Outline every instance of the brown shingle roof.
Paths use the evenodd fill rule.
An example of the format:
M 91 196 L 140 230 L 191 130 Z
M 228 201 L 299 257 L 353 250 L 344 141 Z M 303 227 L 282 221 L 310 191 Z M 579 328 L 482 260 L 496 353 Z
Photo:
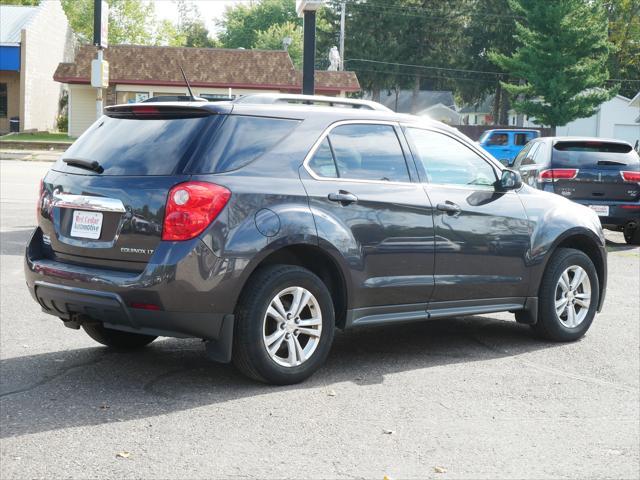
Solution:
M 192 85 L 198 87 L 221 87 L 278 89 L 298 92 L 301 87 L 301 73 L 295 70 L 287 52 L 271 50 L 252 50 L 196 48 L 127 45 L 114 45 L 105 50 L 104 57 L 109 63 L 110 84 L 180 85 L 184 83 L 178 66 L 183 67 Z M 83 45 L 77 51 L 74 63 L 60 63 L 54 75 L 55 80 L 64 83 L 90 83 L 91 61 L 97 53 L 93 46 Z M 355 72 L 338 72 L 316 71 L 316 89 L 322 91 L 358 91 L 360 87 Z

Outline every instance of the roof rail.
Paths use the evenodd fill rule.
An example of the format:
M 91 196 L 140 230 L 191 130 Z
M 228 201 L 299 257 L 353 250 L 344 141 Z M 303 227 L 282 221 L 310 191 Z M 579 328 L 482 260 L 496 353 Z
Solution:
M 234 100 L 234 103 L 251 104 L 275 104 L 280 103 L 310 105 L 322 105 L 334 107 L 376 110 L 390 112 L 392 110 L 381 104 L 376 102 L 365 100 L 336 97 L 309 95 L 293 94 L 262 93 L 258 94 L 252 94 L 246 95 Z

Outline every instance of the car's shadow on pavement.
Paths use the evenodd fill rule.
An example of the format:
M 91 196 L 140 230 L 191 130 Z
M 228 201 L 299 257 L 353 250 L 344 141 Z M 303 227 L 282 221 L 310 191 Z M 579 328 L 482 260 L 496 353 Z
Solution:
M 626 243 L 620 243 L 614 242 L 608 239 L 606 241 L 606 246 L 607 252 L 616 252 L 620 251 L 635 250 L 640 248 L 638 246 L 630 245 Z
M 326 396 L 326 389 L 345 381 L 363 385 L 383 382 L 386 375 L 418 369 L 426 369 L 424 374 L 429 375 L 429 368 L 448 364 L 465 363 L 515 356 L 526 352 L 559 346 L 534 339 L 527 326 L 486 317 L 469 317 L 405 325 L 401 327 L 385 327 L 338 332 L 326 365 L 310 379 L 302 384 L 285 387 L 274 387 L 253 382 L 240 375 L 232 366 L 213 363 L 205 357 L 202 343 L 194 340 L 160 339 L 141 351 L 124 353 L 114 352 L 102 347 L 77 349 L 0 360 L 0 438 L 4 438 L 65 428 L 145 418 L 274 392 L 279 389 L 319 389 L 321 395 Z

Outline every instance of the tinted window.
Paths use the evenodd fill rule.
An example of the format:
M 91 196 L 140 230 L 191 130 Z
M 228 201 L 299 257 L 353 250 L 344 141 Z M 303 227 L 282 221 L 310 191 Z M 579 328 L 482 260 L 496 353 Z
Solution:
M 521 166 L 531 165 L 535 163 L 534 159 L 539 148 L 541 148 L 542 142 L 533 142 L 518 155 L 514 164 L 514 168 L 517 168 Z
M 486 143 L 488 144 L 486 145 L 507 145 L 508 143 L 508 134 L 506 133 L 494 132 L 489 138 Z
M 325 138 L 316 151 L 313 157 L 308 164 L 311 169 L 319 176 L 331 178 L 336 178 L 337 174 L 334 160 L 328 138 Z
M 65 158 L 69 158 L 96 161 L 105 169 L 102 175 L 167 175 L 173 173 L 179 163 L 191 153 L 194 142 L 205 125 L 216 122 L 216 116 L 173 119 L 132 119 L 112 118 L 104 116 L 90 127 L 64 154 L 54 167 L 55 170 L 69 171 L 87 174 L 92 173 L 87 170 L 69 166 L 61 161 Z
M 513 168 L 518 168 L 522 163 L 524 159 L 529 153 L 533 146 L 537 144 L 533 143 L 529 143 L 518 153 L 515 159 L 513 164 Z
M 389 125 L 361 124 L 352 124 L 335 127 L 331 132 L 329 138 L 335 157 L 338 173 L 341 178 L 408 182 L 410 180 L 404 156 L 393 127 Z
M 439 184 L 476 185 L 492 186 L 496 180 L 495 172 L 491 165 L 465 145 L 451 137 L 440 133 L 418 129 L 408 128 L 407 133 L 414 146 L 417 157 L 424 167 L 429 182 Z
M 600 165 L 633 164 L 637 164 L 639 160 L 637 153 L 633 151 L 632 146 L 622 143 L 591 141 L 560 141 L 553 146 L 552 159 L 554 166 L 580 167 L 596 166 Z
M 525 133 L 516 133 L 515 135 L 514 144 L 518 146 L 522 146 L 527 144 L 527 142 L 533 138 L 533 134 L 529 132 Z
M 295 120 L 233 115 L 229 115 L 219 128 L 211 134 L 196 155 L 196 163 L 188 168 L 191 173 L 220 173 L 238 169 L 248 164 L 275 146 L 297 126 L 299 121 Z

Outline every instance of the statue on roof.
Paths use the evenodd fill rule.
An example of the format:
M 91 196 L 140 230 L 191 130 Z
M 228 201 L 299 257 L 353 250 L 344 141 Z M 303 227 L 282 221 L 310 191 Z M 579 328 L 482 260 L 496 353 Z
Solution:
M 341 60 L 340 55 L 340 54 L 337 47 L 333 46 L 330 50 L 329 55 L 330 67 L 329 65 L 328 71 L 336 71 L 340 69 Z

